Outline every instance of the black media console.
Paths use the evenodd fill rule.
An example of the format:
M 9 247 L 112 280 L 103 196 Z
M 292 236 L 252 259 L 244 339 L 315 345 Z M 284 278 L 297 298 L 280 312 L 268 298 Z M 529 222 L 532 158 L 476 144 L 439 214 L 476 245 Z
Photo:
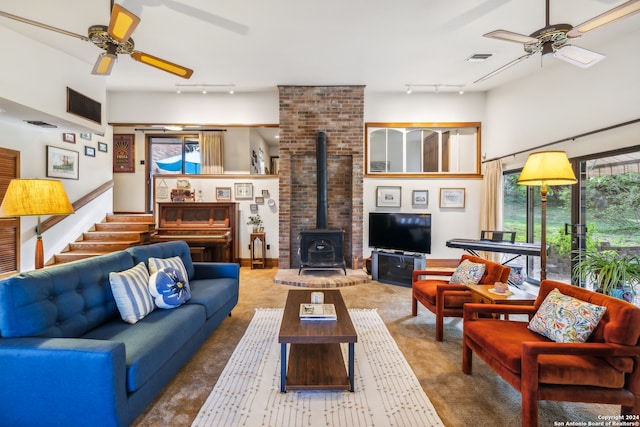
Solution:
M 374 250 L 372 253 L 372 279 L 380 282 L 410 287 L 411 283 L 413 270 L 420 270 L 425 268 L 425 256 L 422 254 L 407 254 L 401 253 L 380 251 Z

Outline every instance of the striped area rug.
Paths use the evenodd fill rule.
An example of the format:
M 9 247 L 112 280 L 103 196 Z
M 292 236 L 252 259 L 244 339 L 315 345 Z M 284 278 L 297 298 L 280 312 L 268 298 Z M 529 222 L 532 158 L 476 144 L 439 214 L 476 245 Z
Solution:
M 284 427 L 299 426 L 344 426 L 361 427 L 384 426 L 444 426 L 407 362 L 376 311 L 367 309 L 354 309 L 348 310 L 358 334 L 358 341 L 355 346 L 355 392 L 327 391 L 298 391 L 280 392 L 280 347 L 277 340 L 283 309 L 257 309 L 255 315 L 208 398 L 193 423 L 193 427 L 252 426 Z M 344 344 L 342 349 L 346 360 L 348 347 Z

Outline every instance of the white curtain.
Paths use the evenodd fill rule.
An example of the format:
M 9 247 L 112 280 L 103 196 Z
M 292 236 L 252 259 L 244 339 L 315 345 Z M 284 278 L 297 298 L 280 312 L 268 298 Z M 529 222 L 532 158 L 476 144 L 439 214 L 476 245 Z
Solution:
M 199 133 L 199 140 L 201 156 L 201 174 L 224 174 L 223 157 L 223 150 L 224 140 L 223 131 L 204 131 Z
M 481 208 L 480 217 L 480 230 L 501 230 L 502 224 L 502 220 L 501 216 L 502 210 L 502 164 L 501 160 L 493 160 L 484 164 L 484 170 L 482 186 Z M 500 254 L 496 253 L 489 253 L 485 252 L 483 256 L 487 259 L 498 262 L 500 258 Z

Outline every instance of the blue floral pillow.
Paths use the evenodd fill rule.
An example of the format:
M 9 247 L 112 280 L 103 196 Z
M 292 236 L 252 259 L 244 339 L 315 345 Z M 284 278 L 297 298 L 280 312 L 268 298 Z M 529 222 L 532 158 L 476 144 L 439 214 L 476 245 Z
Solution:
M 528 328 L 556 342 L 571 343 L 581 343 L 587 340 L 605 313 L 606 307 L 592 304 L 561 293 L 558 289 L 554 289 L 547 295 L 529 324 Z
M 452 275 L 449 283 L 455 284 L 474 285 L 478 284 L 484 273 L 486 268 L 485 264 L 479 263 L 474 263 L 466 259 L 460 263 L 456 270 Z
M 177 307 L 183 304 L 191 298 L 189 285 L 184 279 L 180 271 L 171 267 L 165 267 L 152 274 L 149 279 L 149 292 L 153 298 L 156 306 L 165 309 L 169 309 Z

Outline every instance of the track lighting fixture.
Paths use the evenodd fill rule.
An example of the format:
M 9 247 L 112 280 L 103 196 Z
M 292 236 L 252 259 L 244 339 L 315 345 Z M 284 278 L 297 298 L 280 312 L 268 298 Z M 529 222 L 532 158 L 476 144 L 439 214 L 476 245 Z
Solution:
M 415 90 L 426 92 L 435 92 L 433 93 L 447 92 L 455 90 L 460 94 L 464 94 L 464 85 L 444 84 L 405 84 L 406 92 L 407 94 L 411 94 Z
M 193 92 L 198 91 L 203 94 L 207 94 L 209 91 L 218 92 L 222 90 L 226 91 L 230 94 L 234 94 L 235 84 L 212 84 L 200 83 L 198 84 L 176 84 L 176 93 L 180 94 L 184 92 Z

